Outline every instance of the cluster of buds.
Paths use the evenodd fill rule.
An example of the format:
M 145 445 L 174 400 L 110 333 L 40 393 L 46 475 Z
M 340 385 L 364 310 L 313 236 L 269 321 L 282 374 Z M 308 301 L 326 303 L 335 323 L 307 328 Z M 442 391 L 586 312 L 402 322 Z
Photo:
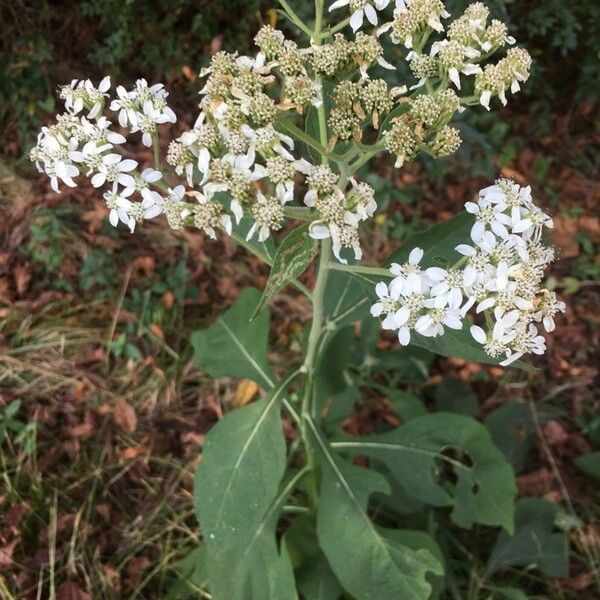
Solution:
M 554 249 L 541 242 L 543 227 L 552 227 L 552 219 L 533 203 L 530 188 L 523 188 L 511 180 L 501 179 L 494 185 L 480 191 L 477 202 L 467 202 L 464 208 L 476 218 L 471 230 L 471 244 L 461 244 L 455 248 L 462 257 L 450 267 L 420 265 L 425 253 L 419 248 L 412 249 L 406 264 L 392 264 L 390 271 L 394 277 L 389 284 L 381 282 L 375 287 L 379 300 L 371 308 L 373 316 L 384 316 L 383 329 L 397 330 L 400 343 L 406 345 L 410 342 L 412 330 L 426 337 L 442 336 L 445 327 L 460 330 L 467 314 L 473 307 L 476 314 L 483 314 L 485 326 L 471 325 L 472 337 L 483 346 L 487 354 L 505 366 L 530 352 L 541 354 L 545 351 L 545 338 L 537 331 L 540 323 L 547 332 L 555 330 L 554 315 L 565 310 L 565 304 L 557 298 L 555 293 L 543 287 L 544 270 L 554 259 Z
M 414 159 L 419 150 L 423 150 L 436 157 L 451 155 L 460 146 L 461 140 L 458 130 L 448 124 L 455 113 L 464 110 L 461 106 L 460 99 L 452 89 L 446 89 L 433 95 L 425 94 L 420 94 L 412 99 L 408 99 L 403 103 L 408 107 L 405 113 L 393 119 L 391 126 L 383 135 L 383 143 L 386 150 L 396 156 L 396 166 L 400 167 L 407 161 Z

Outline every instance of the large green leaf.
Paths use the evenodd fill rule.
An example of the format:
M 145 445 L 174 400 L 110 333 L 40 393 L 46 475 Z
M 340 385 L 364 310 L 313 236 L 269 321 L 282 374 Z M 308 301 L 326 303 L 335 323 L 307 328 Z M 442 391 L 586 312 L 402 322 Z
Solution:
M 281 243 L 277 249 L 273 262 L 269 279 L 255 313 L 260 313 L 268 303 L 280 290 L 303 273 L 314 258 L 317 246 L 315 241 L 308 234 L 308 223 L 294 229 Z
M 420 264 L 426 267 L 437 265 L 451 265 L 463 256 L 454 249 L 458 244 L 470 242 L 470 231 L 474 221 L 473 215 L 464 211 L 449 219 L 434 225 L 425 231 L 414 233 L 408 236 L 402 245 L 392 253 L 388 260 L 389 263 L 396 262 L 401 263 L 406 262 L 412 249 L 418 246 L 424 250 L 424 255 Z
M 522 498 L 517 502 L 515 517 L 515 534 L 511 536 L 504 532 L 500 534 L 488 561 L 486 575 L 490 575 L 506 567 L 513 566 L 536 566 L 551 577 L 565 577 L 568 573 L 568 545 L 564 533 L 555 531 L 555 523 L 559 510 L 557 506 L 545 500 L 537 498 Z
M 440 564 L 444 565 L 444 556 L 442 550 L 435 540 L 426 532 L 417 530 L 383 529 L 384 534 L 390 543 L 399 545 L 400 551 L 403 547 L 407 547 L 413 550 L 426 549 L 437 559 Z M 439 598 L 444 587 L 444 580 L 443 576 L 431 572 L 427 577 L 428 581 L 432 584 L 432 592 L 430 598 L 432 600 Z
M 286 447 L 280 420 L 282 398 L 286 384 L 258 402 L 227 414 L 209 433 L 204 444 L 202 460 L 197 470 L 195 481 L 195 508 L 203 533 L 206 546 L 210 589 L 213 597 L 218 600 L 241 598 L 249 600 L 292 600 L 296 598 L 290 560 L 284 548 L 280 554 L 275 539 L 275 528 L 279 511 L 283 502 L 291 490 L 287 487 L 280 491 L 280 485 L 286 466 Z
M 510 402 L 502 405 L 488 416 L 485 421 L 495 444 L 504 454 L 514 467 L 516 473 L 520 472 L 524 467 L 533 445 L 536 427 L 530 408 L 527 404 L 514 402 Z
M 214 324 L 207 329 L 195 331 L 190 338 L 194 351 L 194 361 L 210 375 L 214 377 L 227 376 L 252 379 L 267 389 L 274 387 L 275 378 L 267 360 L 267 342 L 269 327 L 269 312 L 265 311 L 251 321 L 250 319 L 256 310 L 261 296 L 260 292 L 254 288 L 247 288 L 241 294 L 233 306 L 219 317 Z
M 492 442 L 489 434 L 485 427 L 472 418 L 448 413 L 435 413 L 416 418 L 394 430 L 384 434 L 349 439 L 332 444 L 337 450 L 370 457 L 385 464 L 394 478 L 412 497 L 434 506 L 452 506 L 451 516 L 455 523 L 462 527 L 469 528 L 475 523 L 503 526 L 509 532 L 513 527 L 514 499 L 517 490 L 512 468 Z
M 414 550 L 396 543 L 390 543 L 380 529 L 374 526 L 366 511 L 370 495 L 376 492 L 389 493 L 389 487 L 384 477 L 380 474 L 370 470 L 357 467 L 338 456 L 333 452 L 314 424 L 309 422 L 322 474 L 317 520 L 317 533 L 320 545 L 333 571 L 344 588 L 354 597 L 362 600 L 390 598 L 401 598 L 405 600 L 422 600 L 429 597 L 431 586 L 426 579 L 427 572 L 442 574 L 441 564 L 426 550 Z

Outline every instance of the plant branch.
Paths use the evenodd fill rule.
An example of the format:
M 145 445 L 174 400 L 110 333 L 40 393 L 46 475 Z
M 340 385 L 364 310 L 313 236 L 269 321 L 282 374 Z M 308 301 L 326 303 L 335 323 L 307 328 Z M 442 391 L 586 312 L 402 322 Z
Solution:
M 376 267 L 372 267 L 357 265 L 344 265 L 340 263 L 331 262 L 330 269 L 348 272 L 352 274 L 358 274 L 371 275 L 381 277 L 392 278 L 395 276 L 387 269 Z
M 313 33 L 302 21 L 295 11 L 291 7 L 287 1 L 288 0 L 278 0 L 288 17 L 297 27 L 307 35 L 311 37 Z

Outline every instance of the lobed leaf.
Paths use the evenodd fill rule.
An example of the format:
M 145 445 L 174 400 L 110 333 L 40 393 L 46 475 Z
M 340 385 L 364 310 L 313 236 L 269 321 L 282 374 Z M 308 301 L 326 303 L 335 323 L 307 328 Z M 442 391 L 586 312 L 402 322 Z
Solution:
M 564 577 L 568 575 L 568 545 L 565 535 L 561 532 L 555 532 L 555 521 L 560 509 L 554 504 L 540 498 L 522 498 L 517 502 L 515 517 L 515 534 L 511 536 L 504 532 L 500 534 L 487 563 L 486 575 L 490 575 L 504 568 L 511 566 L 529 566 L 534 565 L 552 577 Z
M 386 530 L 374 526 L 366 511 L 370 495 L 377 492 L 389 494 L 389 486 L 382 474 L 355 466 L 335 454 L 313 424 L 309 422 L 311 433 L 315 441 L 316 453 L 322 472 L 320 498 L 317 515 L 317 533 L 320 545 L 333 571 L 344 588 L 354 597 L 363 600 L 387 598 L 400 598 L 407 600 L 421 600 L 428 597 L 431 591 L 431 585 L 426 579 L 427 572 L 442 574 L 441 564 L 426 550 L 414 550 L 397 542 L 391 543 L 384 534 Z
M 386 466 L 397 483 L 412 497 L 433 506 L 452 506 L 451 517 L 459 527 L 469 528 L 475 523 L 501 526 L 511 533 L 513 527 L 514 499 L 517 491 L 512 468 L 492 442 L 489 434 L 483 425 L 471 418 L 449 413 L 435 413 L 413 419 L 401 427 L 387 433 L 365 437 L 353 438 L 332 444 L 336 449 L 356 455 L 362 455 L 378 460 Z

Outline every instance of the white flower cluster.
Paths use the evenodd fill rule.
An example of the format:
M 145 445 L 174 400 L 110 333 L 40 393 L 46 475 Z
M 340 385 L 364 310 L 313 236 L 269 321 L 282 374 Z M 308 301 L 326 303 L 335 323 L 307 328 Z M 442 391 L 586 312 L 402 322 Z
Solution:
M 448 27 L 447 39 L 432 42 L 429 52 L 423 51 L 432 31 L 443 32 L 442 20 L 449 16 L 440 0 L 337 0 L 329 11 L 348 5 L 351 17 L 331 26 L 322 43 L 302 47 L 271 26 L 263 26 L 254 38 L 259 51 L 253 57 L 218 51 L 200 77 L 206 77 L 195 125 L 169 144 L 166 161 L 188 184 L 167 186 L 159 169 L 158 126 L 176 121 L 164 86 L 139 79 L 130 91 L 119 85 L 114 98 L 110 98 L 111 78 L 105 77 L 97 87 L 90 81 L 75 80 L 60 90 L 67 110 L 54 125 L 43 128 L 31 156 L 56 191 L 61 181 L 72 188 L 79 173 L 86 173 L 94 187 L 109 186 L 104 196 L 112 224 L 124 223 L 133 231 L 137 222 L 163 214 L 172 228 L 197 227 L 214 239 L 220 229 L 231 235 L 244 217 L 251 223 L 244 229 L 247 241 L 255 236 L 262 242 L 285 225 L 285 218 L 299 215 L 310 222 L 309 233 L 315 239 L 331 238 L 334 254 L 343 263 L 343 249 L 349 249 L 357 260 L 362 256 L 359 239 L 359 224 L 375 214 L 374 189 L 347 177 L 369 158 L 385 149 L 396 157 L 396 167 L 424 152 L 436 158 L 454 153 L 461 141 L 458 129 L 450 125 L 453 115 L 478 101 L 460 96 L 447 83 L 461 90 L 461 74 L 476 75 L 474 89 L 487 107 L 493 94 L 505 101 L 506 89 L 516 90 L 529 72 L 528 54 L 515 47 L 499 63 L 481 68 L 476 64 L 501 47 L 514 42 L 500 22 L 488 22 L 488 10 L 480 3 L 473 4 Z M 390 30 L 392 39 L 412 50 L 407 58 L 424 87 L 406 98 L 407 86 L 390 87 L 384 79 L 370 78 L 373 67 L 395 68 L 385 60 L 380 34 Z M 127 133 L 141 133 L 142 144 L 155 147 L 155 169 L 142 169 L 119 149 Z M 295 115 L 308 115 L 310 107 L 319 107 L 321 132 L 326 124 L 327 141 L 304 131 L 304 123 L 294 124 Z M 323 154 L 325 165 L 316 167 L 298 153 L 298 140 Z M 393 20 L 368 34 L 359 30 L 365 19 L 375 27 L 383 10 L 394 8 Z M 112 122 L 103 113 L 107 107 L 115 114 L 122 132 L 112 130 Z M 354 39 L 348 39 L 340 32 L 348 22 L 354 31 Z M 309 210 L 289 207 L 302 199 Z M 304 195 L 297 192 L 300 183 L 309 189 Z M 336 162 L 340 176 L 329 168 Z
M 528 78 L 532 59 L 524 49 L 509 50 L 506 57 L 495 64 L 488 64 L 483 68 L 479 65 L 504 46 L 515 44 L 515 39 L 508 34 L 507 25 L 496 19 L 489 20 L 489 9 L 481 2 L 474 2 L 467 7 L 464 13 L 445 27 L 442 21 L 451 17 L 442 0 L 396 0 L 392 21 L 385 22 L 377 29 L 376 36 L 389 32 L 393 43 L 402 45 L 410 51 L 406 58 L 419 82 L 410 89 L 415 89 L 434 79 L 449 80 L 459 91 L 463 86 L 460 76 L 475 77 L 475 90 L 481 104 L 488 109 L 492 96 L 498 96 L 506 105 L 506 92 L 509 88 L 513 94 L 520 90 L 520 83 Z M 330 11 L 346 6 L 350 9 L 350 25 L 355 32 L 363 26 L 365 17 L 372 26 L 379 25 L 378 11 L 383 11 L 391 4 L 390 0 L 336 0 L 330 7 Z M 443 33 L 446 29 L 446 37 L 432 42 L 426 50 L 432 32 Z
M 145 79 L 138 79 L 133 90 L 127 91 L 122 85 L 116 88 L 117 98 L 111 102 L 110 109 L 117 112 L 119 124 L 123 127 L 129 126 L 132 133 L 141 131 L 144 145 L 150 147 L 153 142 L 153 138 L 157 133 L 157 125 L 167 123 L 176 123 L 176 114 L 168 107 L 167 102 L 168 93 L 160 83 L 149 86 Z
M 506 366 L 529 352 L 541 354 L 545 351 L 545 338 L 537 331 L 540 323 L 547 332 L 554 331 L 554 315 L 565 310 L 565 304 L 551 291 L 542 287 L 545 267 L 554 260 L 554 249 L 541 243 L 543 227 L 552 227 L 552 219 L 533 203 L 530 187 L 524 188 L 510 180 L 502 179 L 492 186 L 481 190 L 477 202 L 467 202 L 464 208 L 476 218 L 471 230 L 471 244 L 461 244 L 455 248 L 462 257 L 452 267 L 422 266 L 423 250 L 414 247 L 404 265 L 392 264 L 390 271 L 394 277 L 389 284 L 381 282 L 376 285 L 378 300 L 370 311 L 374 317 L 384 316 L 383 329 L 397 330 L 400 343 L 407 346 L 413 330 L 426 337 L 435 337 L 444 334 L 444 327 L 461 330 L 467 312 L 473 308 L 485 316 L 485 328 L 473 324 L 470 329 L 473 338 L 482 345 L 489 357 L 502 359 L 501 365 Z
M 37 144 L 29 154 L 40 172 L 44 172 L 50 177 L 52 190 L 59 192 L 59 180 L 70 187 L 77 187 L 74 179 L 82 173 L 89 177 L 93 186 L 98 188 L 109 184 L 109 190 L 103 195 L 109 210 L 109 220 L 115 227 L 120 220 L 133 231 L 137 222 L 157 216 L 161 212 L 152 187 L 162 179 L 162 173 L 149 167 L 138 172 L 138 162 L 124 157 L 119 146 L 127 141 L 122 134 L 112 130 L 112 123 L 102 114 L 111 85 L 110 78 L 106 76 L 96 88 L 90 80 L 80 81 L 75 80 L 62 88 L 60 94 L 65 103 L 66 112 L 58 116 L 55 124 L 43 128 L 38 136 Z M 131 131 L 144 131 L 145 136 L 148 129 L 145 119 L 152 119 L 154 124 L 175 120 L 175 116 L 165 103 L 167 94 L 162 85 L 149 87 L 144 80 L 139 80 L 133 92 L 127 92 L 121 87 L 118 92 L 120 100 L 114 100 L 110 107 L 114 110 L 119 110 L 119 121 L 122 126 L 131 123 Z M 125 96 L 132 101 L 125 109 Z M 141 196 L 136 203 L 133 198 L 135 192 Z M 88 116 L 79 115 L 85 110 Z

